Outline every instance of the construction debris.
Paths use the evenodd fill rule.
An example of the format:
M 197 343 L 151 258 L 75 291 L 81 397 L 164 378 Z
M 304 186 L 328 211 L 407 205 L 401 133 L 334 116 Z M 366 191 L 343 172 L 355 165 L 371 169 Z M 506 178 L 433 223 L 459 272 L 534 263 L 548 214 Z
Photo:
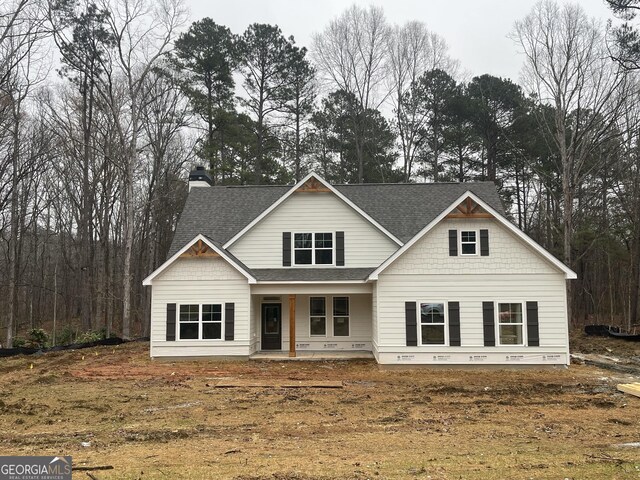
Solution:
M 633 395 L 637 397 L 640 397 L 640 383 L 630 383 L 628 384 L 619 384 L 617 385 L 617 389 L 622 392 Z

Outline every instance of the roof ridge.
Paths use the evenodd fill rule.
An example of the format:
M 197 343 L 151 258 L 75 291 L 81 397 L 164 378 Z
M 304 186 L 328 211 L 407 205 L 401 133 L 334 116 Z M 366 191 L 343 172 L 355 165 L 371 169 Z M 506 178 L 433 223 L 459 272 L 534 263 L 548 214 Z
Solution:
M 478 180 L 480 181 L 456 182 L 453 181 L 449 182 L 401 182 L 393 183 L 389 182 L 385 183 L 329 183 L 335 187 L 351 187 L 355 186 L 359 187 L 368 186 L 420 186 L 451 185 L 467 185 L 488 184 L 492 184 L 495 182 L 488 180 Z M 272 188 L 276 187 L 281 188 L 290 188 L 296 185 L 294 184 L 255 184 L 237 185 L 214 185 L 208 188 L 236 188 L 240 189 L 247 188 Z
M 422 186 L 431 185 L 429 186 L 438 185 L 466 185 L 489 184 L 493 184 L 493 181 L 485 180 L 481 181 L 459 182 L 413 182 L 385 183 L 373 183 L 351 184 L 331 184 L 334 186 Z

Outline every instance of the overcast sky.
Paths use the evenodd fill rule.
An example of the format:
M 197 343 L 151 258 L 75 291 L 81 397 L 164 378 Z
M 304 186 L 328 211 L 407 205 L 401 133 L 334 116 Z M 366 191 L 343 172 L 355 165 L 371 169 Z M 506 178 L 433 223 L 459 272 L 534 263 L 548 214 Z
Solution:
M 345 8 L 354 3 L 365 5 L 373 4 L 383 7 L 389 22 L 399 24 L 415 19 L 426 23 L 429 29 L 443 36 L 449 44 L 451 56 L 460 60 L 462 69 L 472 75 L 487 73 L 512 79 L 518 81 L 522 60 L 515 44 L 507 36 L 512 29 L 515 21 L 525 16 L 536 2 L 532 0 L 382 0 L 375 1 L 299 0 L 187 0 L 192 21 L 209 16 L 217 23 L 228 26 L 234 33 L 242 33 L 251 22 L 278 24 L 286 36 L 294 35 L 297 43 L 309 47 L 313 33 L 323 30 L 329 21 L 340 14 Z M 603 0 L 578 0 L 589 15 L 606 21 L 611 15 Z

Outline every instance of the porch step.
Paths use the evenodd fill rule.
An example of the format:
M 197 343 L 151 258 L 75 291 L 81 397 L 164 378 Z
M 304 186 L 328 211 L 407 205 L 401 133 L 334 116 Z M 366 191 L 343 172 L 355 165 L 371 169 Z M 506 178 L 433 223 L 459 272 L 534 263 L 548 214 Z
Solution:
M 349 360 L 374 359 L 373 353 L 369 351 L 335 351 L 331 352 L 319 351 L 306 351 L 302 352 L 298 351 L 296 357 L 289 357 L 288 351 L 263 351 L 252 354 L 249 358 L 250 360 L 267 361 L 340 361 Z

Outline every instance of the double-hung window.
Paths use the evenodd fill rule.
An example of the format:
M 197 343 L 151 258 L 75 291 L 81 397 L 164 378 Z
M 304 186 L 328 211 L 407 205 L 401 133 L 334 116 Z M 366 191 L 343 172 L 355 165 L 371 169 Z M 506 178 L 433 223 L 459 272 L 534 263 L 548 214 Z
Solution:
M 333 297 L 333 336 L 343 336 L 347 337 L 351 334 L 349 332 L 350 326 L 349 315 L 349 297 Z
M 294 261 L 295 265 L 333 265 L 333 233 L 295 233 L 293 241 Z
M 421 345 L 446 345 L 446 304 L 443 302 L 418 302 L 420 318 L 419 331 Z
M 477 255 L 478 251 L 478 236 L 476 231 L 464 231 L 464 230 L 460 232 L 460 249 L 461 255 Z
M 326 301 L 325 297 L 310 297 L 310 336 L 326 336 Z
M 523 327 L 524 323 L 523 318 L 523 307 L 522 303 L 498 303 L 498 320 L 497 324 L 499 345 L 524 345 Z
M 179 310 L 179 340 L 205 340 L 222 339 L 222 304 L 181 304 Z

